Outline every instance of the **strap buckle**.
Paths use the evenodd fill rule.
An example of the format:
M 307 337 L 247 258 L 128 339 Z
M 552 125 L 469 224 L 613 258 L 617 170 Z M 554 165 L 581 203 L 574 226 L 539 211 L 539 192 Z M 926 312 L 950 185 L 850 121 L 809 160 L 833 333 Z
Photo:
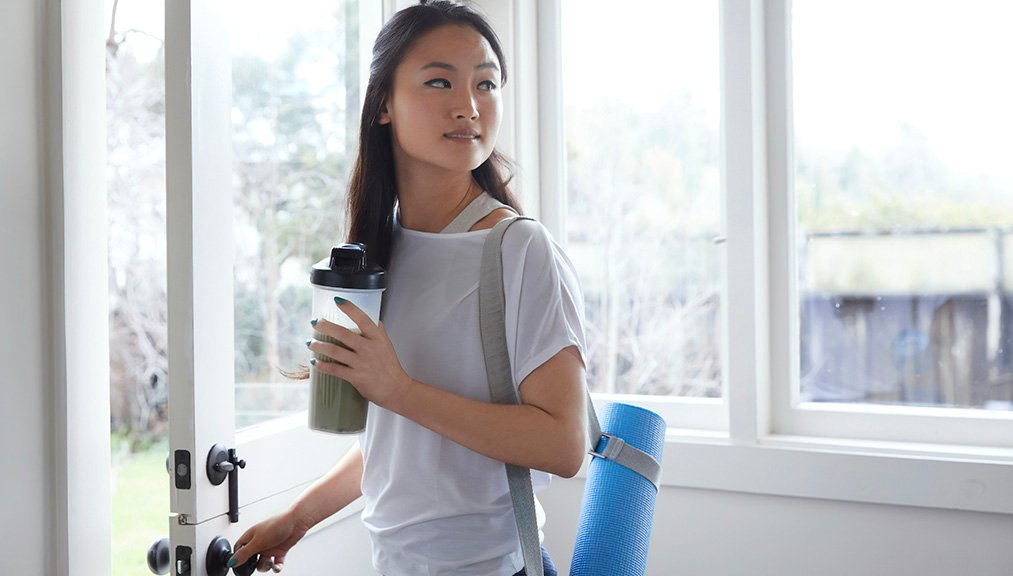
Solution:
M 626 444 L 623 439 L 604 432 L 600 435 L 599 440 L 595 448 L 588 452 L 590 455 L 607 460 L 615 460 L 622 451 Z M 599 452 L 597 447 L 601 445 L 602 440 L 607 440 L 604 449 Z

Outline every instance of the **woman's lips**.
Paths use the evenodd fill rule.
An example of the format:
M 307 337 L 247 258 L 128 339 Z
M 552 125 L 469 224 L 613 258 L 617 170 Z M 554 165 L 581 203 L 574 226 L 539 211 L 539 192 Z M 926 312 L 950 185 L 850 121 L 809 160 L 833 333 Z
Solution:
M 469 142 L 478 140 L 480 136 L 476 131 L 470 130 L 457 130 L 445 133 L 444 132 L 444 137 L 455 141 L 464 142 Z

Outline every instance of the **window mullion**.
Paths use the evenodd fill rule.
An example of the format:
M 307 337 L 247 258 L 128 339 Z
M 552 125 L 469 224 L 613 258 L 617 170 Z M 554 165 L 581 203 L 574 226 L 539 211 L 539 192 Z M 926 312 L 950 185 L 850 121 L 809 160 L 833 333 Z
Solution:
M 538 35 L 537 81 L 539 86 L 538 95 L 539 117 L 537 139 L 539 147 L 539 202 L 540 220 L 559 242 L 565 246 L 566 240 L 566 177 L 561 43 L 562 28 L 560 0 L 542 0 L 537 7 Z
M 769 0 L 766 5 L 765 19 L 767 147 L 770 259 L 769 263 L 771 328 L 770 335 L 772 432 L 782 432 L 784 416 L 795 401 L 798 363 L 794 345 L 798 340 L 798 307 L 793 304 L 795 271 L 792 244 L 795 226 L 793 195 L 793 174 L 791 169 L 792 145 L 790 62 L 790 0 Z
M 725 0 L 721 5 L 722 91 L 723 180 L 726 245 L 725 304 L 723 308 L 727 339 L 724 371 L 729 411 L 729 434 L 734 443 L 751 443 L 768 432 L 769 344 L 769 326 L 767 275 L 765 120 L 763 84 L 763 9 L 760 0 Z

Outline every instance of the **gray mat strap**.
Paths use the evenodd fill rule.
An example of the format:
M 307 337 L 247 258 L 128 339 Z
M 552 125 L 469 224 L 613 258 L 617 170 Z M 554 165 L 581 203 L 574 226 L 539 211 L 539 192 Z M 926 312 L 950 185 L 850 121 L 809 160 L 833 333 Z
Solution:
M 596 445 L 590 453 L 592 456 L 615 462 L 642 476 L 653 484 L 656 490 L 660 489 L 661 466 L 652 456 L 627 443 L 621 438 L 601 433 L 597 442 L 592 438 L 592 443 Z
M 520 404 L 520 399 L 514 386 L 506 338 L 505 323 L 505 298 L 503 289 L 501 244 L 506 229 L 517 220 L 530 218 L 517 217 L 501 220 L 492 230 L 484 243 L 479 291 L 480 330 L 492 403 L 504 404 Z M 532 486 L 529 469 L 507 463 L 506 471 L 526 572 L 530 576 L 543 576 L 543 570 Z
M 589 391 L 587 391 L 587 403 L 588 429 L 591 449 L 588 453 L 594 457 L 611 460 L 637 473 L 652 483 L 657 490 L 660 486 L 661 466 L 652 456 L 625 442 L 620 438 L 602 432 L 592 401 Z
M 505 318 L 505 301 L 502 262 L 502 240 L 508 227 L 519 220 L 533 220 L 527 217 L 519 216 L 502 220 L 496 224 L 485 241 L 483 248 L 479 293 L 480 330 L 492 403 L 520 404 L 520 399 L 514 386 L 506 339 Z M 526 572 L 530 576 L 543 576 L 543 568 L 537 532 L 537 522 L 529 468 L 506 464 L 506 472 L 523 554 Z M 592 456 L 614 461 L 647 479 L 658 489 L 661 475 L 661 465 L 650 455 L 614 436 L 602 433 L 589 391 L 586 390 L 588 429 Z

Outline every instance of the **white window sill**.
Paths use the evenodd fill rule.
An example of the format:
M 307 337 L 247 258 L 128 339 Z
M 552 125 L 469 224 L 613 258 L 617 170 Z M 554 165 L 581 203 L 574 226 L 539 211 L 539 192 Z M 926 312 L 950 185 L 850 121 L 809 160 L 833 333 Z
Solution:
M 690 420 L 692 428 L 668 428 L 665 443 L 662 482 L 663 486 L 880 504 L 1013 514 L 1013 448 L 941 444 L 779 434 L 762 437 L 753 443 L 732 441 L 726 431 L 727 408 L 719 401 L 685 403 L 682 399 L 667 402 L 645 401 L 643 397 L 623 397 L 594 394 L 595 403 L 600 415 L 604 402 L 615 401 L 639 405 L 662 415 L 670 422 L 685 422 L 684 415 L 697 414 L 696 420 Z M 994 418 L 1005 423 L 1009 415 L 1003 414 Z M 577 476 L 586 477 L 587 463 Z M 932 424 L 919 422 L 918 429 Z M 724 421 L 715 418 L 715 414 L 724 416 Z M 972 414 L 980 419 L 981 411 Z
M 907 444 L 888 442 L 835 440 L 789 436 L 769 436 L 753 444 L 736 444 L 720 433 L 669 429 L 664 452 L 662 486 L 729 491 L 759 494 L 1009 514 L 1013 513 L 1013 451 L 1006 449 Z M 579 475 L 586 477 L 586 465 Z
M 1001 449 L 825 439 L 793 436 L 770 436 L 754 445 L 736 445 L 721 433 L 670 429 L 665 442 L 662 485 L 670 487 L 728 491 L 780 496 L 1007 514 L 1013 513 L 1013 449 Z M 311 530 L 315 532 L 362 512 L 363 502 L 361 498 Z M 587 461 L 577 477 L 586 479 Z
M 661 485 L 669 487 L 727 491 L 767 495 L 1008 514 L 1013 513 L 1013 449 L 776 435 L 767 436 L 754 443 L 734 443 L 722 432 L 670 428 L 666 436 Z M 359 499 L 321 525 L 318 530 L 362 511 L 363 502 Z M 588 458 L 577 477 L 586 479 Z M 293 499 L 306 485 L 301 485 L 290 492 Z

